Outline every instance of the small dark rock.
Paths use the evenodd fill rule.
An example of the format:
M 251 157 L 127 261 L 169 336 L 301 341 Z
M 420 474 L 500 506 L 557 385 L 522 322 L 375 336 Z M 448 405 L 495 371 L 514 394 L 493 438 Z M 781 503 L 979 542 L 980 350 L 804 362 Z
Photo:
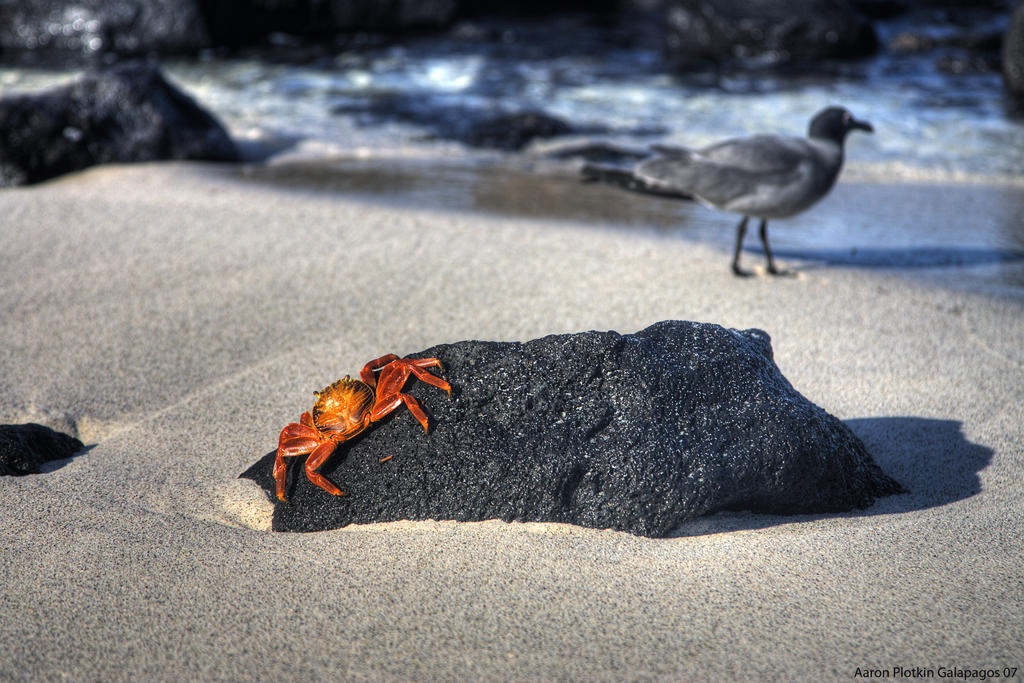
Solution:
M 492 148 L 512 151 L 522 149 L 536 138 L 549 138 L 574 132 L 572 126 L 562 119 L 537 111 L 520 111 L 522 112 L 501 113 L 481 118 L 471 123 L 461 140 L 470 146 Z
M 1024 100 L 1024 2 L 1020 2 L 1017 6 L 1011 18 L 1009 28 L 1004 39 L 1002 49 L 1002 71 L 1005 85 L 1008 91 L 1019 99 Z
M 199 7 L 194 0 L 80 0 L 73 2 L 66 0 L 9 0 L 0 3 L 0 52 L 29 55 L 46 55 L 50 60 L 92 59 L 108 54 L 127 56 L 154 53 L 189 53 L 209 46 L 210 42 Z
M 405 389 L 423 404 L 432 422 L 428 436 L 404 407 L 337 451 L 319 470 L 349 495 L 335 497 L 311 484 L 302 471 L 302 455 L 290 464 L 289 503 L 276 503 L 273 526 L 280 531 L 315 531 L 359 523 L 414 519 L 537 521 L 616 529 L 646 536 L 666 536 L 688 519 L 720 510 L 744 509 L 772 513 L 840 512 L 868 506 L 878 497 L 901 492 L 903 488 L 879 469 L 856 436 L 844 424 L 801 396 L 775 367 L 768 335 L 758 330 L 737 331 L 710 324 L 667 321 L 630 335 L 606 332 L 554 335 L 524 343 L 464 342 L 434 347 L 414 356 L 440 358 L 455 394 L 452 400 L 436 388 L 411 379 Z M 242 475 L 259 482 L 273 498 L 272 451 Z
M 0 187 L 37 182 L 97 164 L 113 162 L 132 162 L 171 159 L 229 161 L 238 160 L 238 150 L 221 124 L 186 95 L 166 81 L 157 67 L 145 62 L 128 62 L 88 73 L 72 84 L 36 94 L 16 95 L 0 100 Z
M 539 111 L 532 110 L 505 112 L 481 106 L 472 106 L 424 97 L 415 97 L 403 95 L 384 95 L 365 102 L 357 102 L 336 107 L 333 112 L 340 114 L 354 114 L 365 118 L 368 123 L 377 123 L 385 121 L 398 121 L 424 127 L 435 138 L 454 140 L 472 147 L 491 148 L 512 151 L 520 150 L 536 138 L 549 138 L 579 131 L 566 121 Z
M 752 4 L 741 0 L 669 0 L 666 4 L 666 47 L 671 56 L 684 64 L 706 61 L 723 62 L 764 60 L 771 64 L 783 64 L 835 58 L 854 58 L 872 55 L 877 49 L 877 37 L 871 22 L 845 0 L 766 0 Z
M 83 444 L 78 439 L 35 423 L 9 424 L 0 425 L 0 476 L 7 475 L 19 476 L 40 473 L 42 464 L 49 461 L 67 459 L 84 448 Z

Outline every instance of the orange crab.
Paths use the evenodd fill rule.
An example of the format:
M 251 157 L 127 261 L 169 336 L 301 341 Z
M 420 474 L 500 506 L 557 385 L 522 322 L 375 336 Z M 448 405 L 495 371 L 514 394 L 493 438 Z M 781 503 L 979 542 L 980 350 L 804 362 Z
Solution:
M 317 398 L 311 413 L 304 411 L 298 423 L 289 423 L 281 432 L 273 471 L 278 499 L 285 502 L 286 466 L 284 458 L 310 454 L 306 461 L 305 472 L 311 482 L 334 495 L 345 494 L 316 471 L 340 445 L 367 429 L 371 423 L 380 420 L 404 403 L 427 432 L 428 418 L 415 398 L 400 391 L 411 374 L 428 384 L 441 388 L 451 396 L 451 387 L 445 380 L 426 371 L 430 367 L 442 368 L 438 358 L 400 359 L 394 354 L 388 354 L 365 364 L 360 373 L 361 381 L 346 376 L 319 392 L 314 392 Z

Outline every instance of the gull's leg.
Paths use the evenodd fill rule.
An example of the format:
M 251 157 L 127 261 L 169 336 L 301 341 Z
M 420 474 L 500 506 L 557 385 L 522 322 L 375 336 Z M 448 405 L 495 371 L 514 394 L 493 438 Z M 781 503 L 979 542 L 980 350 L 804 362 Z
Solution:
M 751 275 L 752 272 L 740 269 L 739 262 L 742 245 L 746 230 L 749 217 L 744 216 L 737 227 L 737 234 L 733 260 L 731 265 L 734 275 L 746 277 Z
M 767 237 L 767 220 L 762 218 L 759 228 L 759 233 L 766 256 L 767 264 L 767 269 L 770 274 L 777 275 L 790 275 L 789 271 L 781 270 L 776 267 Z

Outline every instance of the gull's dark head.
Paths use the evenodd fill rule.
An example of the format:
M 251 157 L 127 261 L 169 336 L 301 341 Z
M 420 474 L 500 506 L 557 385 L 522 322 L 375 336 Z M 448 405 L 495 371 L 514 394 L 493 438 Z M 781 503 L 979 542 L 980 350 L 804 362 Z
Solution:
M 842 144 L 847 134 L 853 130 L 861 130 L 867 132 L 873 132 L 873 128 L 870 123 L 856 119 L 849 111 L 842 107 L 834 106 L 818 112 L 811 121 L 809 128 L 809 137 L 830 140 Z

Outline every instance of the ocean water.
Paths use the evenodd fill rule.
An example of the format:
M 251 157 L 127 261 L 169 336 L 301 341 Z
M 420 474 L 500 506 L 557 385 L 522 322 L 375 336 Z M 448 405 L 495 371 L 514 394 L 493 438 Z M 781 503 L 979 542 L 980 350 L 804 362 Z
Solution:
M 966 51 L 950 46 L 911 54 L 888 48 L 872 59 L 788 73 L 765 69 L 677 72 L 668 66 L 657 46 L 625 38 L 615 30 L 566 18 L 535 24 L 461 25 L 443 36 L 427 36 L 395 43 L 309 48 L 282 37 L 277 48 L 244 55 L 163 61 L 167 75 L 217 116 L 251 156 L 270 156 L 268 163 L 247 175 L 339 192 L 361 193 L 400 202 L 516 212 L 515 202 L 481 200 L 481 169 L 549 169 L 547 153 L 561 145 L 595 139 L 638 148 L 653 143 L 700 145 L 726 137 L 761 132 L 804 134 L 810 116 L 825 105 L 840 104 L 874 125 L 875 135 L 850 135 L 844 180 L 949 183 L 1006 187 L 985 195 L 1001 204 L 984 226 L 937 235 L 912 217 L 865 240 L 863 220 L 773 237 L 780 254 L 822 247 L 823 234 L 836 255 L 878 246 L 896 255 L 894 263 L 912 264 L 916 257 L 900 260 L 898 250 L 908 245 L 984 251 L 996 263 L 1015 263 L 1024 239 L 1024 117 L 1003 91 L 1000 75 Z M 518 153 L 472 148 L 438 134 L 430 122 L 479 112 L 539 110 L 564 119 L 584 133 L 537 143 Z M 639 210 L 627 224 L 646 214 L 655 228 L 676 222 L 687 235 L 728 243 L 733 233 L 722 229 L 722 219 L 688 210 L 683 222 L 663 200 L 654 214 Z M 49 86 L 73 78 L 77 70 L 5 68 L 0 69 L 0 96 Z M 882 45 L 895 44 L 907 30 L 941 40 L 948 27 L 907 20 L 877 24 Z M 552 215 L 580 217 L 559 206 L 573 194 L 572 183 L 563 179 L 548 205 Z M 995 35 L 1004 30 L 1007 17 L 989 16 L 966 29 L 967 33 Z M 950 262 L 949 252 L 934 252 L 935 263 Z M 520 212 L 536 211 L 520 201 Z M 404 117 L 388 111 L 397 104 Z
M 802 134 L 812 113 L 829 104 L 841 104 L 875 125 L 877 135 L 850 137 L 849 167 L 884 170 L 905 177 L 1018 180 L 1024 177 L 1024 118 L 1005 95 L 997 69 L 977 70 L 969 53 L 951 46 L 913 54 L 886 49 L 868 60 L 823 66 L 814 72 L 782 74 L 762 69 L 679 73 L 668 65 L 657 45 L 636 44 L 611 29 L 568 18 L 533 24 L 463 25 L 440 37 L 425 37 L 369 47 L 308 48 L 280 39 L 281 47 L 245 56 L 163 61 L 169 77 L 214 112 L 240 141 L 315 157 L 490 159 L 494 154 L 438 139 L 422 126 L 374 114 L 373 105 L 391 99 L 427 118 L 464 110 L 493 111 L 541 110 L 587 129 L 608 129 L 598 138 L 624 143 L 704 144 L 728 136 L 767 131 Z M 78 70 L 0 68 L 0 95 L 41 88 L 72 78 Z M 908 21 L 877 23 L 883 46 L 909 31 L 939 39 L 949 28 Z M 1008 17 L 986 17 L 963 31 L 973 35 L 999 34 Z
M 700 145 L 725 137 L 766 131 L 803 134 L 812 114 L 826 105 L 841 104 L 875 125 L 877 135 L 850 137 L 850 167 L 911 178 L 1013 180 L 1024 179 L 1024 121 L 1005 96 L 998 72 L 953 73 L 939 69 L 941 60 L 970 59 L 953 48 L 908 55 L 884 54 L 862 62 L 834 66 L 815 73 L 779 75 L 764 70 L 681 74 L 669 68 L 657 46 L 618 46 L 598 29 L 573 25 L 534 27 L 506 43 L 478 36 L 425 39 L 363 51 L 345 51 L 299 64 L 270 64 L 258 58 L 168 63 L 169 75 L 216 112 L 238 138 L 260 142 L 295 142 L 291 151 L 315 156 L 492 158 L 494 154 L 438 139 L 427 127 L 373 115 L 373 103 L 396 99 L 423 118 L 442 117 L 460 110 L 489 111 L 541 110 L 585 129 L 607 131 L 586 136 L 624 144 L 662 143 Z M 881 24 L 881 41 L 886 44 L 910 26 Z M 560 49 L 574 31 L 584 34 L 578 46 Z M 980 25 L 975 31 L 999 29 Z

